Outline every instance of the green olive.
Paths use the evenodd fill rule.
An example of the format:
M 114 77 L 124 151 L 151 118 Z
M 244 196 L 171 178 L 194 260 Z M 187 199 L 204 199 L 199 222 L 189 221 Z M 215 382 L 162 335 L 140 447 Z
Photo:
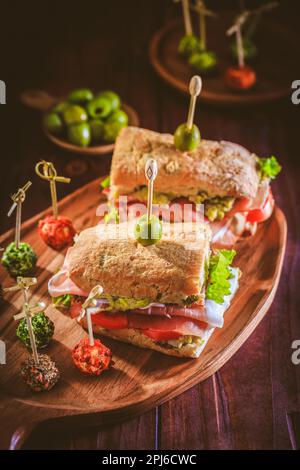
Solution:
M 87 104 L 87 111 L 88 113 L 91 118 L 104 118 L 108 116 L 111 113 L 112 109 L 111 101 L 107 98 L 105 97 L 96 97 Z
M 109 100 L 111 104 L 111 111 L 115 111 L 120 108 L 121 104 L 121 102 L 120 98 L 115 92 L 109 90 L 101 92 L 95 96 L 98 98 L 103 97 Z
M 138 220 L 135 227 L 134 232 L 135 239 L 141 244 L 145 246 L 151 245 L 157 243 L 161 239 L 162 235 L 162 224 L 158 217 L 153 214 L 148 222 L 147 218 L 147 214 L 143 214 Z
M 63 114 L 63 113 L 70 105 L 70 103 L 66 101 L 61 101 L 63 102 L 59 102 L 52 110 L 52 112 L 55 112 L 59 114 Z
M 86 112 L 85 109 L 80 106 L 76 105 L 70 105 L 70 106 L 66 108 L 63 114 L 64 121 L 67 126 L 74 124 L 81 123 L 87 121 L 88 117 Z
M 191 151 L 197 148 L 200 142 L 201 138 L 200 132 L 197 126 L 194 123 L 191 129 L 188 128 L 186 123 L 179 125 L 175 132 L 174 137 L 174 143 L 176 148 L 182 151 Z
M 178 48 L 179 53 L 187 57 L 188 57 L 192 54 L 200 51 L 201 50 L 201 46 L 200 41 L 196 36 L 192 35 L 186 35 L 181 38 Z
M 89 89 L 75 89 L 70 93 L 68 97 L 68 101 L 75 104 L 84 104 L 92 100 L 94 96 L 93 95 L 92 91 Z
M 114 142 L 116 139 L 119 133 L 122 128 L 127 126 L 128 122 L 128 118 L 127 114 L 123 111 L 121 110 L 117 110 L 109 116 L 109 117 L 105 122 L 104 124 L 103 135 L 104 140 L 108 142 Z
M 203 51 L 201 52 L 197 52 L 192 54 L 189 59 L 189 64 L 198 70 L 204 73 L 204 72 L 208 72 L 212 70 L 216 67 L 217 63 L 217 59 L 215 54 L 213 53 L 215 52 L 207 51 Z
M 91 141 L 91 130 L 89 124 L 85 122 L 81 123 L 79 123 L 71 125 L 68 129 L 68 138 L 69 142 L 73 144 L 78 146 L 85 147 L 89 145 Z
M 93 142 L 96 143 L 100 142 L 103 138 L 104 124 L 101 120 L 97 119 L 94 119 L 89 122 L 90 127 L 91 131 L 91 137 Z
M 43 124 L 44 126 L 50 133 L 55 134 L 60 134 L 62 131 L 64 126 L 59 114 L 58 114 L 54 112 L 46 113 L 43 119 Z

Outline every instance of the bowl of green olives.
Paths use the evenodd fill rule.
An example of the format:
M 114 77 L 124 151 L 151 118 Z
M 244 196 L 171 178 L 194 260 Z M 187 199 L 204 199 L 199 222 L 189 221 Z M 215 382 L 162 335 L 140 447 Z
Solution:
M 43 111 L 43 129 L 47 137 L 55 144 L 70 152 L 93 155 L 105 154 L 113 151 L 115 141 L 121 129 L 128 125 L 135 126 L 139 126 L 139 119 L 136 112 L 129 105 L 122 103 L 118 94 L 110 90 L 101 91 L 96 93 L 87 88 L 73 89 L 65 98 L 60 100 L 42 91 L 30 91 L 24 92 L 21 96 L 22 103 Z

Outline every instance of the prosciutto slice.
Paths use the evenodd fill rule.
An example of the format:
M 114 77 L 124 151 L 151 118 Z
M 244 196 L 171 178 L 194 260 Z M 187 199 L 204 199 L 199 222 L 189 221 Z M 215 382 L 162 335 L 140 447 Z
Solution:
M 188 335 L 200 336 L 201 337 L 208 327 L 206 323 L 182 317 L 177 316 L 169 318 L 162 317 L 156 316 L 147 316 L 131 313 L 133 314 L 128 314 L 128 321 L 129 327 L 134 329 L 158 331 L 158 332 L 167 331 L 171 331 L 179 334 L 183 336 Z
M 87 297 L 88 293 L 84 291 L 80 288 L 69 278 L 67 270 L 61 270 L 50 279 L 48 285 L 48 290 L 51 297 L 57 297 L 61 295 L 70 294 Z
M 220 314 L 220 312 L 208 311 L 207 310 L 204 305 L 196 305 L 188 307 L 182 307 L 178 305 L 166 305 L 162 307 L 152 306 L 147 308 L 139 309 L 132 310 L 130 314 L 137 314 L 141 315 L 150 316 L 153 318 L 153 315 L 167 318 L 178 317 L 195 320 L 206 323 L 214 327 L 223 327 L 223 315 Z

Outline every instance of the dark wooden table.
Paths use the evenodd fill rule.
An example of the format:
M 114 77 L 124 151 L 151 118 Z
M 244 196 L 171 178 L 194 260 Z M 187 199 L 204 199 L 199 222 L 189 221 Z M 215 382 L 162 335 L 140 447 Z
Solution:
M 300 169 L 299 145 L 300 135 L 300 106 L 293 106 L 289 98 L 282 103 L 246 109 L 222 109 L 198 106 L 196 120 L 205 138 L 229 140 L 240 143 L 262 156 L 276 154 L 283 166 L 283 170 L 273 186 L 278 205 L 284 210 L 288 223 L 288 244 L 281 280 L 275 300 L 268 314 L 254 333 L 239 351 L 217 374 L 167 403 L 131 421 L 103 429 L 83 428 L 64 430 L 43 428 L 34 433 L 25 445 L 28 449 L 290 449 L 291 445 L 286 420 L 286 412 L 300 410 L 300 367 L 291 363 L 292 341 L 300 338 L 300 250 L 299 245 Z M 23 217 L 28 218 L 49 205 L 49 188 L 34 175 L 34 164 L 41 158 L 52 160 L 62 174 L 73 177 L 70 185 L 60 185 L 59 196 L 63 196 L 98 176 L 108 174 L 111 155 L 90 158 L 67 154 L 47 142 L 40 129 L 40 115 L 20 104 L 19 93 L 27 88 L 40 88 L 61 96 L 76 86 L 88 86 L 95 89 L 111 88 L 115 90 L 139 112 L 142 126 L 155 130 L 173 132 L 179 122 L 185 120 L 188 100 L 162 83 L 152 70 L 148 60 L 148 46 L 151 35 L 164 23 L 179 14 L 179 7 L 170 0 L 132 1 L 87 2 L 79 8 L 79 2 L 19 2 L 17 9 L 6 6 L 2 15 L 0 43 L 1 59 L 1 79 L 5 80 L 7 88 L 7 104 L 0 107 L 1 203 L 1 231 L 7 229 L 11 223 L 6 216 L 9 205 L 9 194 L 31 177 L 33 184 L 24 206 Z M 297 27 L 295 10 L 282 9 L 274 13 L 293 28 Z M 296 60 L 299 55 L 295 49 L 295 79 L 300 79 L 299 69 Z

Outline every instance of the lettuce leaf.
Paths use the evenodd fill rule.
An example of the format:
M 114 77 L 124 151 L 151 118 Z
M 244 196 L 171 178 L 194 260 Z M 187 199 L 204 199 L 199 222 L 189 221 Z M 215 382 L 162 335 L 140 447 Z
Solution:
M 260 158 L 258 159 L 259 169 L 259 174 L 261 179 L 274 179 L 281 170 L 281 166 L 278 162 L 275 156 L 270 156 L 272 157 L 264 158 Z
M 215 254 L 211 256 L 209 266 L 208 283 L 206 291 L 206 298 L 214 301 L 217 303 L 222 304 L 224 301 L 224 297 L 230 294 L 230 284 L 229 280 L 231 277 L 231 273 L 229 268 L 236 254 L 235 250 L 227 250 L 219 250 Z
M 103 180 L 101 181 L 100 186 L 104 189 L 109 187 L 110 185 L 110 176 L 108 176 Z
M 73 294 L 66 294 L 56 297 L 52 297 L 52 304 L 58 307 L 69 308 L 71 307 L 72 295 Z

